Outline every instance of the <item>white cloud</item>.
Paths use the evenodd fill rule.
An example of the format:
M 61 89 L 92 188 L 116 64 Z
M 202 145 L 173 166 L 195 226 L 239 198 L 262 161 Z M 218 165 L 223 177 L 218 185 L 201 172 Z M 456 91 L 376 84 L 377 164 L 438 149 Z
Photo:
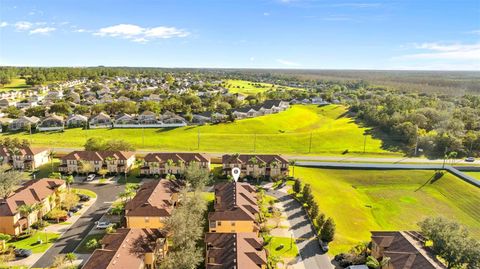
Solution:
M 282 59 L 277 59 L 276 61 L 281 64 L 287 66 L 300 66 L 300 64 L 295 62 L 290 61 Z
M 429 43 L 424 43 L 420 44 L 415 44 L 414 48 L 425 52 L 404 55 L 397 58 L 404 59 L 429 59 L 452 60 L 480 60 L 480 43 L 468 44 L 457 43 L 453 44 Z
M 467 33 L 471 34 L 480 35 L 480 30 L 473 30 Z
M 29 30 L 29 34 L 47 34 L 56 30 L 56 28 L 50 27 L 44 27 L 42 28 L 37 28 L 30 31 Z
M 265 16 L 269 16 L 271 14 L 267 12 L 264 12 L 263 15 Z
M 165 39 L 177 37 L 185 37 L 189 35 L 187 31 L 173 27 L 160 26 L 151 28 L 146 28 L 131 24 L 120 24 L 111 26 L 99 29 L 94 35 L 106 37 L 117 37 L 131 40 L 135 42 L 141 43 L 145 43 L 151 40 L 156 39 Z
M 0 22 L 0 28 L 1 28 L 5 27 L 9 25 L 7 22 Z
M 77 29 L 72 32 L 81 33 L 88 32 L 88 30 L 84 29 Z
M 255 57 L 250 57 L 250 59 L 249 60 L 253 62 L 254 60 L 255 62 Z
M 17 30 L 21 31 L 25 31 L 30 29 L 34 26 L 33 25 L 31 22 L 23 21 L 18 21 L 20 22 L 16 22 L 15 25 L 14 25 Z
M 381 6 L 381 4 L 379 3 L 338 3 L 336 4 L 332 4 L 331 7 L 341 7 L 358 8 L 376 8 Z

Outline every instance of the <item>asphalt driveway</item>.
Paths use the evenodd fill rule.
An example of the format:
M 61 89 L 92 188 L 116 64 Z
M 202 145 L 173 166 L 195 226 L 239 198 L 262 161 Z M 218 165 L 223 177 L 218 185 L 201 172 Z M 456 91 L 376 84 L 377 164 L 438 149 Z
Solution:
M 35 268 L 42 268 L 49 267 L 52 263 L 55 256 L 72 252 L 76 249 L 77 246 L 93 227 L 95 221 L 99 220 L 107 211 L 113 201 L 115 200 L 118 193 L 123 191 L 125 185 L 114 183 L 101 185 L 97 184 L 83 183 L 76 183 L 72 184 L 72 188 L 79 188 L 91 190 L 97 194 L 97 200 L 59 239 L 32 267 Z
M 284 192 L 282 192 L 275 190 L 268 190 L 266 193 L 273 196 L 278 199 L 279 203 L 284 207 L 287 218 L 290 223 L 292 231 L 296 241 L 297 246 L 305 268 L 331 269 L 335 268 L 331 263 L 330 259 L 327 254 L 322 254 L 319 244 L 315 236 L 314 230 L 307 216 L 300 203 Z

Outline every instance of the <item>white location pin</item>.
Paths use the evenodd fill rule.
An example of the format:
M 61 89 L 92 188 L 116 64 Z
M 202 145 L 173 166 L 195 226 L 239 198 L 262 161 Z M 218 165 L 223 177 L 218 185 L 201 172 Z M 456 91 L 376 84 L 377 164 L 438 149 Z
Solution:
M 231 172 L 232 172 L 232 175 L 236 183 L 238 180 L 241 172 L 240 168 L 234 167 L 236 168 L 233 168 Z

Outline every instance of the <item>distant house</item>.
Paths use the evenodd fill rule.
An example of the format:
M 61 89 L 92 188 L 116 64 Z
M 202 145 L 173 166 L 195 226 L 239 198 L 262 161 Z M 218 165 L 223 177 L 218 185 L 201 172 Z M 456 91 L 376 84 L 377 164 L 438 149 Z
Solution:
M 63 197 L 62 192 L 65 188 L 65 181 L 58 179 L 42 178 L 44 179 L 31 180 L 25 183 L 6 198 L 1 200 L 0 205 L 0 233 L 7 234 L 15 236 L 19 235 L 28 229 L 28 224 L 32 224 L 36 222 L 44 216 L 57 205 L 62 202 Z M 41 204 L 43 207 L 34 207 L 34 211 L 27 215 L 22 214 L 18 209 L 22 205 L 34 206 Z
M 205 112 L 198 114 L 194 114 L 192 117 L 192 123 L 199 124 L 201 125 L 204 124 L 208 123 L 212 121 L 212 112 Z
M 73 102 L 79 104 L 81 100 L 80 96 L 77 92 L 73 91 L 71 91 L 71 92 L 65 95 L 65 98 L 72 101 Z
M 158 261 L 155 259 L 162 259 L 166 256 L 168 245 L 165 233 L 157 229 L 136 229 L 120 228 L 114 232 L 106 235 L 100 240 L 101 248 L 95 250 L 82 267 L 82 269 L 113 269 L 117 268 L 140 269 L 153 269 Z
M 44 101 L 50 101 L 55 102 L 53 101 L 59 100 L 63 98 L 63 92 L 61 91 L 56 90 L 52 90 L 47 93 L 48 94 L 44 97 Z
M 37 128 L 38 131 L 48 131 L 63 130 L 64 128 L 64 120 L 62 116 L 59 116 L 54 114 L 48 117 L 47 117 L 41 121 Z
M 259 238 L 257 234 L 252 232 L 245 232 L 243 233 L 206 233 L 205 238 L 205 251 L 206 249 L 205 265 L 205 269 L 233 268 L 238 269 L 263 269 L 267 268 L 267 253 L 265 249 L 263 240 Z
M 257 204 L 256 191 L 254 187 L 248 183 L 234 182 L 228 182 L 215 185 L 215 194 L 214 211 L 208 214 L 209 232 L 214 233 L 242 233 L 246 232 L 259 233 L 259 226 L 257 222 L 257 218 L 259 213 L 259 209 Z
M 37 102 L 36 101 L 32 101 L 28 99 L 25 99 L 16 103 L 16 107 L 20 109 L 25 108 L 27 108 L 37 106 Z
M 58 168 L 60 172 L 67 173 L 79 173 L 84 162 L 89 163 L 91 168 L 88 172 L 94 172 L 96 173 L 102 169 L 106 169 L 110 173 L 121 174 L 130 172 L 135 160 L 135 152 L 117 151 L 74 151 L 61 158 L 61 163 Z
M 279 155 L 262 155 L 258 154 L 254 155 L 245 155 L 222 155 L 222 162 L 224 173 L 229 173 L 233 167 L 237 167 L 241 169 L 241 176 L 266 177 L 268 178 L 273 177 L 277 177 L 288 176 L 289 168 L 289 163 L 287 159 Z
M 177 174 L 183 174 L 184 170 L 190 163 L 195 162 L 199 164 L 201 168 L 203 168 L 208 171 L 210 171 L 210 158 L 205 155 L 198 153 L 148 153 L 144 158 L 144 163 L 140 170 L 142 175 L 154 175 Z
M 175 181 L 161 179 L 144 183 L 137 192 L 134 198 L 127 202 L 125 206 L 125 216 L 126 226 L 129 228 L 134 228 L 143 229 L 147 228 L 164 229 L 166 218 L 170 217 L 177 203 L 179 198 L 178 194 L 180 190 L 180 185 Z
M 186 126 L 187 124 L 186 120 L 182 117 L 170 112 L 165 112 L 164 114 L 159 117 L 159 119 L 162 123 L 163 127 L 179 127 Z
M 35 129 L 37 125 L 40 121 L 40 119 L 34 116 L 30 117 L 22 116 L 20 118 L 13 120 L 11 124 L 9 126 L 9 130 L 14 131 L 22 130 L 23 129 L 28 128 Z
M 414 269 L 418 268 L 425 269 L 445 269 L 446 267 L 440 262 L 434 256 L 425 246 L 426 239 L 422 235 L 417 232 L 399 231 L 372 231 L 372 256 L 379 260 L 385 257 L 389 258 L 388 263 L 381 268 L 384 269 Z
M 112 127 L 112 120 L 110 116 L 102 112 L 97 115 L 91 118 L 89 122 L 89 127 L 92 128 L 108 128 Z
M 0 99 L 0 108 L 5 108 L 9 106 L 15 106 L 16 102 L 6 99 Z
M 32 170 L 36 169 L 42 165 L 48 163 L 49 159 L 49 151 L 46 149 L 40 148 L 22 147 L 10 150 L 5 147 L 0 147 L 0 164 L 7 164 L 11 165 L 14 169 L 27 170 Z
M 114 121 L 113 126 L 116 127 L 116 125 L 133 124 L 137 124 L 137 122 L 134 116 L 124 113 L 122 113 L 117 116 Z
M 81 115 L 77 114 L 72 114 L 74 115 L 70 115 L 66 121 L 66 125 L 69 127 L 73 128 L 74 127 L 84 127 L 87 125 L 88 119 L 86 116 Z
M 148 111 L 143 111 L 138 117 L 138 124 L 144 124 L 148 125 L 153 124 L 158 124 L 157 116 L 154 112 Z

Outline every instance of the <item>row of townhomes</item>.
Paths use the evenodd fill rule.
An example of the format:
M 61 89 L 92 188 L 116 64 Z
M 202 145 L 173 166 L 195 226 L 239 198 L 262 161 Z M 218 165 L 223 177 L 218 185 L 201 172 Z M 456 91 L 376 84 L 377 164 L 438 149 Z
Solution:
M 32 170 L 36 169 L 40 166 L 47 163 L 49 160 L 49 150 L 47 149 L 26 147 L 22 147 L 14 149 L 9 149 L 0 146 L 0 165 L 8 164 L 15 169 L 22 170 Z
M 288 176 L 289 166 L 289 161 L 285 158 L 279 155 L 261 155 L 257 154 L 253 155 L 241 155 L 235 154 L 233 155 L 223 155 L 222 158 L 223 171 L 226 174 L 230 173 L 231 169 L 236 167 L 241 169 L 241 176 L 261 177 L 272 178 L 277 178 L 281 177 Z
M 126 203 L 125 208 L 125 219 L 126 227 L 118 229 L 114 232 L 105 236 L 101 241 L 101 248 L 94 251 L 90 257 L 82 268 L 86 269 L 113 268 L 152 269 L 167 254 L 168 248 L 168 243 L 167 236 L 164 230 L 165 221 L 171 214 L 178 202 L 178 195 L 181 185 L 175 181 L 162 179 L 144 183 L 140 188 L 134 198 Z
M 117 151 L 73 151 L 61 158 L 61 163 L 58 168 L 59 172 L 72 174 L 73 173 L 83 173 L 98 172 L 102 169 L 106 169 L 108 173 L 117 174 L 130 172 L 131 169 L 135 161 L 135 152 Z M 87 167 L 90 169 L 87 170 L 83 167 Z
M 263 246 L 263 240 L 258 236 L 259 230 L 259 225 L 256 220 L 259 213 L 255 188 L 248 183 L 232 182 L 215 185 L 215 192 L 214 211 L 208 214 L 209 230 L 205 237 L 206 251 L 205 264 L 205 268 L 209 269 L 218 268 L 232 268 L 243 269 L 266 268 L 267 264 L 267 253 Z
M 58 179 L 43 178 L 45 179 L 31 180 L 25 183 L 9 195 L 0 199 L 0 233 L 7 234 L 14 236 L 18 236 L 28 229 L 28 226 L 38 221 L 50 211 L 62 202 L 63 197 L 62 193 L 65 188 L 65 181 Z M 31 206 L 35 209 L 30 213 L 26 215 L 21 213 L 19 209 L 23 205 Z
M 385 257 L 388 262 L 387 264 L 383 265 L 382 269 L 447 269 L 425 246 L 426 240 L 420 233 L 413 231 L 372 231 L 372 256 L 381 261 Z

